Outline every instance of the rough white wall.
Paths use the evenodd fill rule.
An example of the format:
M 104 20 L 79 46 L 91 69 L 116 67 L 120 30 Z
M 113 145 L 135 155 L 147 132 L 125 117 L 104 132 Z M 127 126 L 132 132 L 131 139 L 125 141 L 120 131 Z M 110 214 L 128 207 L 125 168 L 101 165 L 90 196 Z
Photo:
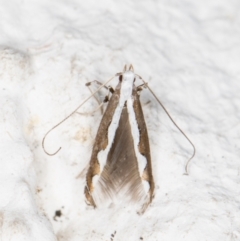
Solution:
M 239 126 L 240 93 L 240 19 L 239 15 L 240 5 L 239 0 L 167 1 L 69 1 L 9 1 L 1 1 L 0 18 L 0 155 L 0 240 L 37 240 L 57 240 L 61 241 L 92 240 L 127 240 L 198 241 L 240 240 L 240 155 Z M 122 70 L 124 63 L 133 63 L 136 73 L 140 74 L 150 85 L 177 122 L 196 145 L 197 153 L 190 166 L 190 176 L 184 176 L 184 166 L 192 151 L 191 147 L 170 121 L 147 90 L 142 93 L 145 117 L 149 131 L 154 176 L 156 187 L 154 200 L 142 217 L 129 208 L 93 209 L 86 205 L 83 192 L 87 167 L 91 153 L 91 149 L 101 116 L 99 112 L 88 116 L 76 114 L 49 135 L 46 141 L 46 147 L 49 152 L 54 152 L 60 145 L 63 149 L 53 157 L 48 156 L 42 151 L 41 142 L 44 134 L 54 125 L 74 110 L 89 93 L 85 86 L 86 82 L 96 79 L 104 81 Z M 96 101 L 90 100 L 80 111 L 92 111 L 96 106 Z M 61 217 L 54 217 L 57 210 L 61 211 Z

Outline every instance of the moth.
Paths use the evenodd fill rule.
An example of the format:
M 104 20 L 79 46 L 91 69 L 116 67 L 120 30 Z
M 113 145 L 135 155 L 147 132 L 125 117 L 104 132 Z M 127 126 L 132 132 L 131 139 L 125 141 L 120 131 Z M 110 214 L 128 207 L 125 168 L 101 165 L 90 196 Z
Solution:
M 123 72 L 119 74 L 119 81 L 110 99 L 107 107 L 100 123 L 93 147 L 90 162 L 90 166 L 87 173 L 85 192 L 86 198 L 89 204 L 95 207 L 102 204 L 110 203 L 115 200 L 121 201 L 125 199 L 131 202 L 142 202 L 145 207 L 152 201 L 154 190 L 154 182 L 152 172 L 150 149 L 147 129 L 140 101 L 140 93 L 143 86 L 137 87 L 135 84 L 136 75 L 134 73 L 133 67 L 131 64 L 128 69 L 125 65 Z
M 176 127 L 193 147 L 193 154 L 188 160 L 185 166 L 185 174 L 188 175 L 188 167 L 191 160 L 195 155 L 196 150 L 194 145 L 172 118 L 166 109 L 145 81 L 139 75 L 135 74 L 132 65 L 128 67 L 125 65 L 123 72 L 117 74 L 100 87 L 89 97 L 82 102 L 74 111 L 48 131 L 42 139 L 42 146 L 45 153 L 51 156 L 56 154 L 60 151 L 61 147 L 55 152 L 51 153 L 47 152 L 44 145 L 47 135 L 71 116 L 98 91 L 102 88 L 116 76 L 120 79 L 109 101 L 104 114 L 100 123 L 93 147 L 89 166 L 86 177 L 85 195 L 88 203 L 94 207 L 111 205 L 112 203 L 125 201 L 127 203 L 138 203 L 142 206 L 141 210 L 143 213 L 152 201 L 154 193 L 154 181 L 152 171 L 150 148 L 147 129 L 140 101 L 140 93 L 144 87 L 147 87 L 173 123 Z M 135 82 L 138 77 L 144 83 L 136 87 Z

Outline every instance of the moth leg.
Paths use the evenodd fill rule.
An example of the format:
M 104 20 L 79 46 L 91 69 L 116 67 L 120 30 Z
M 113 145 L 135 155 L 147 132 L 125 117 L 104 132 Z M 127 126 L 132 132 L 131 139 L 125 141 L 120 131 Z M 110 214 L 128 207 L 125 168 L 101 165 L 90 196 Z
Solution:
M 91 115 L 100 109 L 101 113 L 103 112 L 102 109 L 102 107 L 104 103 L 104 101 L 101 103 L 100 103 L 96 109 L 90 112 L 83 112 L 85 113 L 81 112 L 76 112 L 77 114 L 82 115 Z
M 88 82 L 84 85 L 88 86 L 92 85 L 94 83 L 101 86 L 102 84 L 103 86 L 103 87 L 107 89 L 107 86 L 103 85 L 101 81 L 95 80 Z
M 90 86 L 94 83 L 99 85 L 102 86 L 102 84 L 102 83 L 96 80 L 89 82 L 84 85 L 86 85 L 93 96 L 98 103 L 99 107 L 100 105 L 101 111 L 102 113 L 102 109 L 101 102 L 100 103 L 99 98 L 97 98 L 96 94 L 98 93 L 94 94 L 93 94 L 93 92 Z M 106 86 L 104 86 L 102 87 L 106 88 Z M 97 110 L 99 109 L 98 107 Z
M 139 95 L 141 91 L 145 88 L 147 88 L 148 83 L 144 83 L 142 84 L 138 86 L 137 87 L 137 91 Z M 143 106 L 148 105 L 151 101 L 150 100 L 148 101 L 144 104 L 143 105 Z
M 94 110 L 91 112 L 84 113 L 80 112 L 76 112 L 79 114 L 84 115 L 90 115 L 94 113 L 100 109 L 100 110 L 103 115 L 103 107 L 104 103 L 108 102 L 109 98 L 110 98 L 110 94 L 114 93 L 114 89 L 110 86 L 106 86 L 101 83 L 100 81 L 96 80 L 89 82 L 84 85 L 86 85 L 93 96 L 98 103 L 98 107 Z M 93 94 L 93 90 L 89 87 L 93 84 L 92 83 L 99 85 L 108 90 L 108 94 L 105 97 L 102 102 L 100 102 L 98 96 L 97 98 L 96 94 L 97 93 Z
M 138 93 L 144 89 L 145 88 L 147 88 L 148 83 L 144 83 L 138 86 L 137 87 L 137 91 Z
M 108 90 L 112 93 L 114 93 L 114 89 L 110 86 L 103 85 L 102 82 L 98 81 L 99 80 L 96 80 L 89 82 L 85 84 L 85 85 L 89 87 L 92 83 L 94 83 L 104 87 L 104 88 Z

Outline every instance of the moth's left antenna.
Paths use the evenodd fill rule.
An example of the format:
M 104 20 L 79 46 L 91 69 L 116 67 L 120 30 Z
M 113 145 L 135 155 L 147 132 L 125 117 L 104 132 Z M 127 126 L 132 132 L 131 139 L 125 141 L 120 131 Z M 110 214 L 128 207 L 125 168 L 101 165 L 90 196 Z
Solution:
M 45 146 L 45 140 L 49 133 L 54 130 L 54 129 L 60 125 L 70 117 L 77 112 L 78 109 L 83 105 L 96 93 L 101 89 L 115 77 L 117 75 L 115 75 L 104 83 L 94 92 L 87 98 L 73 111 L 66 117 L 61 121 L 50 129 L 44 136 L 42 140 L 42 147 L 44 151 L 47 155 L 52 156 L 58 153 L 61 149 L 61 147 L 57 148 L 59 149 L 53 153 L 48 153 L 50 152 L 46 151 Z

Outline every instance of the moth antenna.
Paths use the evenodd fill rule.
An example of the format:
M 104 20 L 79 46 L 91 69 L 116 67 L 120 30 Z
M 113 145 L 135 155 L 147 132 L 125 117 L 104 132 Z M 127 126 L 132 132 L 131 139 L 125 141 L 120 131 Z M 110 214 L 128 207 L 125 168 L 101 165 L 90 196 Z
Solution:
M 123 72 L 127 71 L 127 66 L 126 63 L 123 69 Z
M 194 144 L 192 142 L 179 126 L 177 124 L 173 119 L 167 110 L 161 102 L 157 97 L 150 87 L 149 88 L 148 83 L 143 80 L 142 77 L 136 74 L 136 76 L 138 76 L 143 82 L 147 87 L 157 101 L 163 109 L 169 118 L 176 127 L 188 141 L 191 145 L 193 148 L 193 153 L 192 155 L 188 160 L 185 166 L 185 171 L 184 175 L 188 175 L 189 174 L 188 169 L 190 161 L 192 160 L 196 153 L 196 149 Z
M 50 129 L 44 136 L 42 140 L 42 147 L 44 151 L 47 155 L 52 156 L 58 153 L 61 149 L 61 147 L 59 147 L 59 149 L 53 153 L 50 153 L 46 151 L 45 146 L 45 140 L 49 133 L 64 122 L 75 113 L 76 113 L 79 108 L 87 102 L 90 98 L 94 96 L 94 94 L 98 92 L 101 89 L 114 78 L 115 78 L 116 75 L 112 77 L 104 83 L 95 91 L 87 98 L 73 111 L 66 117 L 61 121 Z
M 102 104 L 98 104 L 100 105 L 95 109 L 93 111 L 84 113 L 82 112 L 76 112 L 77 114 L 82 115 L 87 115 L 85 116 L 90 115 L 91 115 L 99 110 L 101 110 L 101 109 L 103 106 L 104 102 L 100 103 Z
M 101 102 L 103 103 L 99 104 L 99 106 L 94 110 L 90 112 L 84 113 L 80 112 L 76 112 L 77 114 L 84 115 L 90 115 L 94 113 L 100 109 L 102 109 L 103 104 L 109 101 L 111 90 L 109 90 L 109 93 L 106 97 L 105 95 L 105 99 Z
M 135 72 L 134 71 L 134 69 L 132 64 L 131 63 L 129 67 L 129 71 Z

